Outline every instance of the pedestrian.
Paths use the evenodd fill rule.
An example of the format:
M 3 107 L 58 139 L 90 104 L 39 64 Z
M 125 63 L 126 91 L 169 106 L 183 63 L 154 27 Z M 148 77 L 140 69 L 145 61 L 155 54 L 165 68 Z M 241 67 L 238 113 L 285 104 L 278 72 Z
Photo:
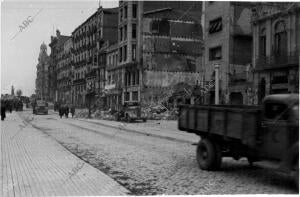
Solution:
M 65 104 L 64 111 L 65 117 L 68 118 L 69 111 L 69 107 L 66 105 Z
M 64 106 L 60 105 L 58 111 L 59 111 L 59 115 L 61 119 L 62 117 L 64 112 L 63 111 L 63 107 Z
M 74 105 L 72 105 L 70 111 L 71 109 L 72 119 L 75 113 L 75 109 Z
M 4 101 L 1 101 L 1 119 L 3 122 L 6 117 L 6 107 Z

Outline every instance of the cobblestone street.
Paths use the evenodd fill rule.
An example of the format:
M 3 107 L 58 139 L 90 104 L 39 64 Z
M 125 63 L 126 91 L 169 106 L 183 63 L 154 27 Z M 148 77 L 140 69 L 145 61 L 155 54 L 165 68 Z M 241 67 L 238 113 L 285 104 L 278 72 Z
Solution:
M 51 113 L 45 116 L 34 116 L 28 111 L 18 113 L 26 123 L 30 123 L 33 127 L 53 138 L 67 149 L 85 161 L 109 176 L 129 190 L 133 195 L 180 194 L 253 194 L 269 193 L 292 194 L 297 192 L 292 185 L 292 179 L 288 176 L 277 172 L 268 168 L 262 168 L 258 166 L 250 167 L 245 158 L 238 161 L 228 158 L 223 159 L 222 170 L 214 172 L 203 171 L 198 168 L 195 156 L 195 148 L 192 138 L 189 143 L 188 136 L 184 137 L 187 141 L 179 140 L 183 138 L 178 130 L 174 130 L 173 138 L 178 134 L 178 141 L 167 137 L 159 137 L 159 132 L 155 135 L 149 135 L 149 131 L 131 132 L 127 131 L 121 127 L 117 128 L 109 127 L 98 124 L 96 120 L 84 120 L 59 118 L 57 114 Z M 135 128 L 141 128 L 143 124 L 148 125 L 152 123 L 133 123 L 123 125 L 126 129 L 131 125 L 139 125 Z M 198 137 L 194 136 L 194 141 L 198 141 Z M 117 122 L 112 122 L 113 126 Z M 162 128 L 160 132 L 165 132 Z

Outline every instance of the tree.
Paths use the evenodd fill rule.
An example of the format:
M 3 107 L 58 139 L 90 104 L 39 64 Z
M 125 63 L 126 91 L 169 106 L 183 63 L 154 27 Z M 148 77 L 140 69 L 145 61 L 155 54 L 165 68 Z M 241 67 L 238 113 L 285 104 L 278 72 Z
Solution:
M 18 89 L 16 92 L 17 96 L 20 97 L 22 96 L 22 90 Z

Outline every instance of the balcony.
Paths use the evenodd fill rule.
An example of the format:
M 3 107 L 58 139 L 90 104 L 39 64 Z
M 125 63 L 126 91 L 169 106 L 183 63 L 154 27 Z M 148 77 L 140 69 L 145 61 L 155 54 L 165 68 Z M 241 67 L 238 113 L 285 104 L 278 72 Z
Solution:
M 96 72 L 97 71 L 93 70 L 89 72 L 85 75 L 86 79 L 95 78 L 96 76 Z
M 256 61 L 256 65 L 255 70 L 258 71 L 268 70 L 275 69 L 280 69 L 285 68 L 298 66 L 299 62 L 299 54 L 295 52 L 288 55 L 274 55 L 267 57 L 268 56 L 263 56 L 256 58 L 255 63 Z
M 84 79 L 77 79 L 73 81 L 73 85 L 74 83 L 75 85 L 78 84 L 85 84 L 86 80 Z

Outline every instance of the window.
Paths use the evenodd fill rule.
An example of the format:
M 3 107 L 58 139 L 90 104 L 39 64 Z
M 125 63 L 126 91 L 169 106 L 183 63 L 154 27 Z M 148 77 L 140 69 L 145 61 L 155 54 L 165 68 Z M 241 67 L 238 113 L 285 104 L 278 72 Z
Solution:
M 275 53 L 277 55 L 287 55 L 287 34 L 285 28 L 285 23 L 282 21 L 281 21 L 277 23 L 275 27 L 275 37 L 274 35 Z
M 136 85 L 139 85 L 139 70 L 137 70 L 136 73 Z
M 136 59 L 136 44 L 132 44 L 132 61 L 135 61 Z
M 151 26 L 151 32 L 154 33 L 158 33 L 159 31 L 159 21 L 152 21 Z
M 134 38 L 135 39 L 137 34 L 136 33 L 137 29 L 136 31 L 136 24 L 132 24 L 132 38 Z
M 123 47 L 119 48 L 119 62 L 122 62 L 122 48 Z
M 131 75 L 132 81 L 132 85 L 136 85 L 136 82 L 135 73 L 134 71 Z
M 266 56 L 266 30 L 264 29 L 262 29 L 260 33 L 260 37 L 259 40 L 260 38 L 259 45 L 260 50 L 259 52 L 261 56 Z
M 287 120 L 288 118 L 288 108 L 285 104 L 275 103 L 266 103 L 265 106 L 265 117 L 268 119 Z
M 111 76 L 109 74 L 108 79 L 108 84 L 111 84 Z
M 121 28 L 123 27 L 119 28 L 119 36 L 120 36 L 119 40 L 122 41 L 123 39 L 123 28 Z
M 164 19 L 160 21 L 159 24 L 159 34 L 162 35 L 170 35 L 170 22 L 166 19 Z
M 137 4 L 133 4 L 132 9 L 132 14 L 133 18 L 136 18 L 137 16 Z
M 222 17 L 218 18 L 209 22 L 209 32 L 210 34 L 218 32 L 222 30 L 222 18 L 220 18 Z
M 130 93 L 128 92 L 126 92 L 124 93 L 125 101 L 129 101 L 130 97 Z
M 123 15 L 123 9 L 121 8 L 119 12 L 120 14 L 120 21 L 122 21 Z
M 170 22 L 166 19 L 162 19 L 161 21 L 155 20 L 157 21 L 152 21 L 151 26 L 151 32 L 154 34 L 166 35 L 170 35 Z
M 222 49 L 220 45 L 219 47 L 217 47 L 209 49 L 209 59 L 210 61 L 215 60 L 223 59 L 222 58 Z
M 126 61 L 127 59 L 127 45 L 126 45 L 122 48 L 124 48 L 124 52 L 123 57 L 124 58 L 123 61 Z
M 274 84 L 279 84 L 288 83 L 288 76 L 286 75 L 282 75 L 284 76 L 274 76 L 271 83 Z
M 134 91 L 133 93 L 132 91 L 132 100 L 134 101 L 138 101 L 138 91 Z
M 125 25 L 124 28 L 124 35 L 123 33 L 124 37 L 124 40 L 128 39 L 127 38 L 127 25 Z
M 126 20 L 127 16 L 127 12 L 128 10 L 126 5 L 124 8 L 124 17 Z

